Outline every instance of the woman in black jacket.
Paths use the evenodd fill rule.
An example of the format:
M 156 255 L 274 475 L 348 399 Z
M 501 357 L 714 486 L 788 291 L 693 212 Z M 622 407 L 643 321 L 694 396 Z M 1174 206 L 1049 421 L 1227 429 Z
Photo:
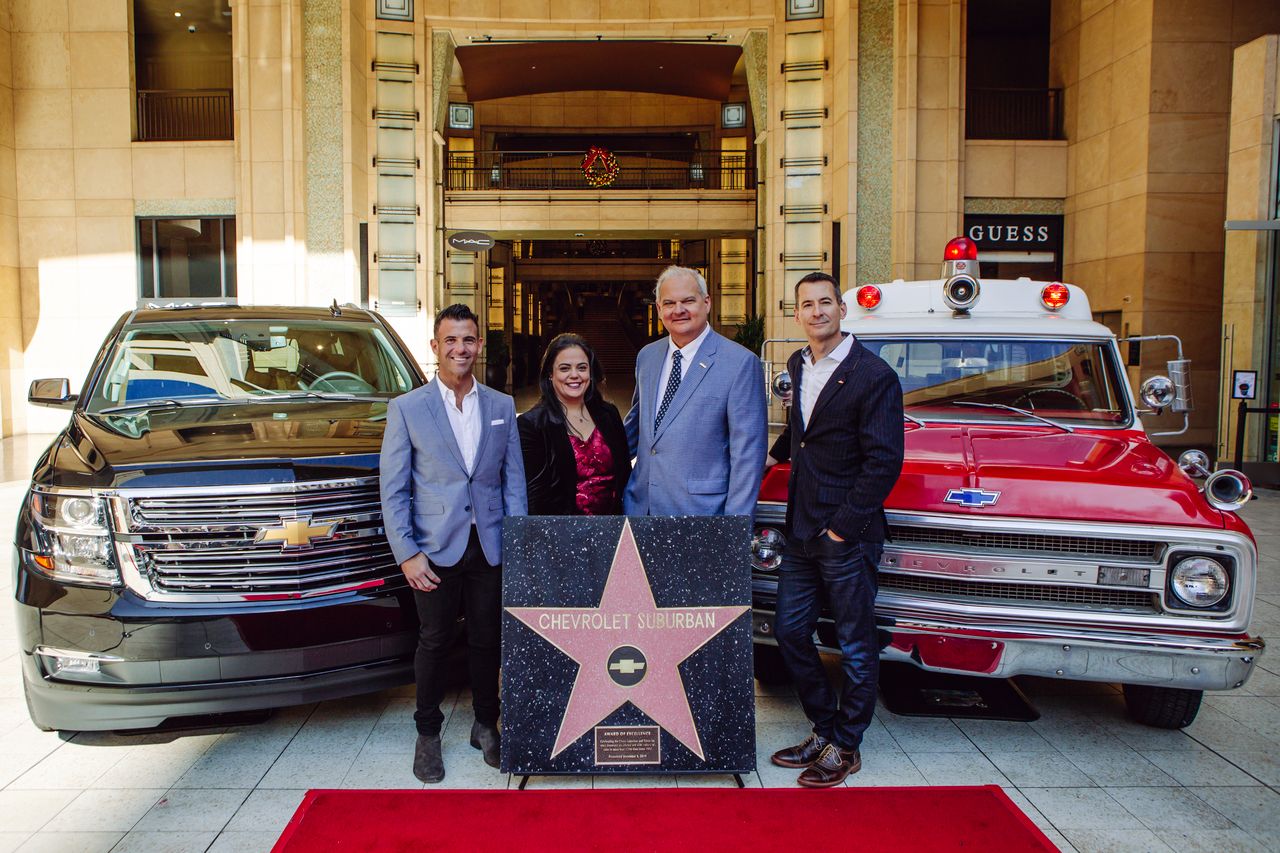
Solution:
M 546 348 L 540 371 L 541 401 L 517 418 L 527 481 L 529 515 L 584 515 L 621 514 L 622 498 L 631 467 L 623 423 L 618 410 L 602 398 L 597 388 L 604 375 L 590 346 L 578 335 L 560 334 Z

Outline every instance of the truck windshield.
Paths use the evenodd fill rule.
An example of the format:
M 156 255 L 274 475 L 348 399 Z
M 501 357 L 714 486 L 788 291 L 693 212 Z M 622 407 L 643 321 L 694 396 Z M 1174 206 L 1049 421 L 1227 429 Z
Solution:
M 150 323 L 126 328 L 117 342 L 107 367 L 86 399 L 85 410 L 95 413 L 165 401 L 165 405 L 250 400 L 258 398 L 345 396 L 389 398 L 413 388 L 412 373 L 403 356 L 381 328 L 371 323 L 278 322 L 271 319 Z
M 961 401 L 1016 407 L 1050 420 L 1082 425 L 1117 426 L 1129 423 L 1129 396 L 1109 341 L 1055 341 L 1004 339 L 881 339 L 859 338 L 862 344 L 882 357 L 897 373 L 902 384 L 905 412 L 919 418 L 973 421 L 1017 419 L 1015 411 L 958 406 Z

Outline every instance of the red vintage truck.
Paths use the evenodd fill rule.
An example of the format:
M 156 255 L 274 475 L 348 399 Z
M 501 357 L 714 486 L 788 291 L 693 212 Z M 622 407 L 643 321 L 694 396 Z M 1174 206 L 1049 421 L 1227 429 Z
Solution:
M 1179 351 L 1165 375 L 1147 379 L 1134 397 L 1115 334 L 1093 319 L 1087 296 L 1075 285 L 1027 280 L 979 280 L 974 244 L 961 237 L 948 244 L 942 278 L 862 286 L 845 294 L 848 316 L 843 327 L 898 371 L 904 395 L 905 465 L 886 506 L 891 532 L 879 569 L 877 617 L 884 643 L 882 657 L 940 672 L 1003 678 L 1024 675 L 1122 684 L 1130 716 L 1155 727 L 1178 728 L 1194 720 L 1204 691 L 1236 689 L 1248 679 L 1265 642 L 1249 633 L 1258 559 L 1254 537 L 1235 511 L 1251 499 L 1251 483 L 1236 470 L 1213 471 L 1203 451 L 1186 451 L 1176 462 L 1154 444 L 1139 418 L 1160 411 L 1186 414 L 1191 407 L 1188 364 Z M 785 463 L 769 470 L 760 491 L 752 553 L 756 669 L 761 678 L 783 677 L 772 635 L 789 471 Z M 775 393 L 785 396 L 789 378 L 777 371 L 798 343 L 771 340 L 764 350 Z M 816 632 L 823 649 L 836 652 L 833 627 L 825 615 Z

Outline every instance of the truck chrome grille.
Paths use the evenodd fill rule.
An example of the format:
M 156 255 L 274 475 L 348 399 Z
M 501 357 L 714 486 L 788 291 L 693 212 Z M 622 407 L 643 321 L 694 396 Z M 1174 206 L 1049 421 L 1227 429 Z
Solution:
M 1162 559 L 1164 546 L 1159 542 L 1148 540 L 1131 540 L 1111 538 L 950 529 L 936 526 L 890 525 L 891 541 L 893 545 L 911 544 L 963 550 L 974 555 L 992 552 L 1013 555 L 1064 556 L 1093 556 L 1116 560 L 1128 560 L 1155 563 Z
M 1059 606 L 1087 608 L 1100 608 L 1112 611 L 1151 613 L 1158 612 L 1158 593 L 1147 590 L 1120 590 L 1058 584 L 994 583 L 883 572 L 878 573 L 878 584 L 881 590 L 910 595 L 914 594 L 933 598 L 950 597 L 970 603 L 996 603 L 1021 602 Z
M 384 533 L 377 479 L 371 478 L 274 486 L 270 492 L 219 490 L 188 495 L 146 495 L 126 498 L 127 537 L 139 569 L 157 593 L 194 598 L 201 596 L 292 596 L 318 594 L 400 576 Z M 309 540 L 309 544 L 287 545 L 279 541 L 254 541 L 262 528 L 278 528 L 299 518 L 320 529 L 337 522 L 330 535 Z

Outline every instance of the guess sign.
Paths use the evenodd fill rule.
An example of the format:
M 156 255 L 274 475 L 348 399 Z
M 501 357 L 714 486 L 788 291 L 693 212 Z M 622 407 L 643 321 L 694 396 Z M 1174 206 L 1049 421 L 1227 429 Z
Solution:
M 965 236 L 977 243 L 981 250 L 1059 251 L 1062 243 L 1062 217 L 1054 215 L 1001 216 L 997 215 L 965 215 Z

